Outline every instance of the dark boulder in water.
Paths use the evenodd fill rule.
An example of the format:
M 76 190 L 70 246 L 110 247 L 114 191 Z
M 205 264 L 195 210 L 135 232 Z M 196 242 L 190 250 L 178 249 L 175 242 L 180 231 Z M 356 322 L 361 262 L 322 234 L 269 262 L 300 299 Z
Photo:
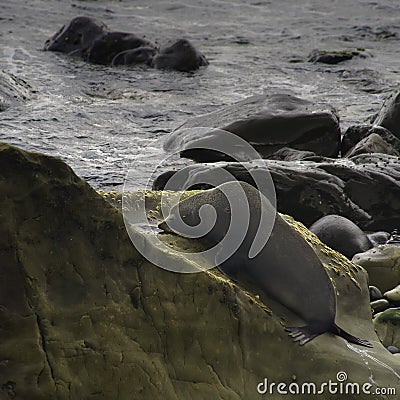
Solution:
M 84 60 L 97 64 L 108 65 L 112 63 L 115 57 L 121 53 L 130 50 L 137 49 L 143 47 L 150 47 L 154 48 L 154 45 L 145 39 L 130 33 L 118 32 L 108 32 L 103 35 L 95 39 L 91 46 L 87 50 L 84 55 Z
M 314 49 L 310 54 L 308 58 L 308 62 L 318 63 L 331 64 L 331 65 L 340 63 L 351 59 L 356 56 L 365 56 L 359 51 L 350 51 L 346 50 L 342 51 L 331 51 Z
M 154 58 L 152 62 L 152 66 L 158 69 L 174 70 L 184 72 L 188 72 L 196 70 L 202 66 L 205 66 L 209 64 L 204 55 L 199 51 L 186 39 L 180 39 L 175 42 L 167 45 L 161 48 L 159 53 Z
M 330 105 L 322 106 L 288 94 L 277 94 L 265 95 L 253 96 L 244 100 L 213 112 L 190 119 L 174 131 L 166 140 L 164 144 L 165 150 L 171 152 L 179 151 L 182 157 L 186 157 L 199 161 L 210 161 L 231 160 L 224 155 L 208 149 L 208 146 L 213 146 L 222 140 L 220 130 L 224 130 L 235 134 L 251 144 L 261 157 L 268 158 L 271 154 L 284 147 L 289 147 L 303 151 L 310 151 L 320 156 L 334 157 L 338 155 L 340 143 L 340 134 L 339 119 L 334 109 Z M 210 127 L 209 131 L 203 129 Z
M 69 24 L 64 26 L 49 39 L 45 43 L 44 50 L 59 52 L 81 56 L 84 51 L 90 47 L 95 39 L 104 34 L 107 30 L 106 25 L 92 18 L 84 16 L 79 16 L 72 19 Z

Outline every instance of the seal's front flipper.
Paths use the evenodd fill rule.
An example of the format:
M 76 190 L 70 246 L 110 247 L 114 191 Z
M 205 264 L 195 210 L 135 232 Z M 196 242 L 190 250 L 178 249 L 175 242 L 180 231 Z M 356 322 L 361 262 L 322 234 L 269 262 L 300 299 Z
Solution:
M 308 326 L 303 326 L 305 327 L 287 327 L 286 326 L 285 331 L 289 332 L 289 336 L 291 336 L 292 337 L 294 342 L 298 342 L 301 346 L 307 343 L 320 334 L 320 333 L 313 332 Z
M 334 325 L 334 329 L 333 333 L 337 334 L 338 336 L 342 337 L 348 341 L 349 342 L 367 347 L 373 347 L 373 345 L 367 340 L 361 339 L 356 337 L 345 331 L 341 328 L 336 325 Z

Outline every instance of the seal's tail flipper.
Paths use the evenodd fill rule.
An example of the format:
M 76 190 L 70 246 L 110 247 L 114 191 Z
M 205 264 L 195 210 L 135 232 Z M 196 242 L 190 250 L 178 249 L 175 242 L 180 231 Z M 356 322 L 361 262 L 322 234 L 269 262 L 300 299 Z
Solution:
M 361 339 L 354 336 L 345 331 L 341 328 L 336 325 L 334 325 L 334 329 L 336 329 L 332 332 L 342 337 L 348 341 L 349 342 L 367 347 L 373 347 L 373 345 L 367 340 Z
M 301 345 L 303 345 L 310 341 L 314 338 L 320 334 L 321 333 L 318 333 L 312 332 L 308 326 L 303 326 L 305 327 L 287 327 L 286 326 L 285 331 L 289 332 L 289 336 L 291 336 L 292 337 L 294 342 L 298 342 Z

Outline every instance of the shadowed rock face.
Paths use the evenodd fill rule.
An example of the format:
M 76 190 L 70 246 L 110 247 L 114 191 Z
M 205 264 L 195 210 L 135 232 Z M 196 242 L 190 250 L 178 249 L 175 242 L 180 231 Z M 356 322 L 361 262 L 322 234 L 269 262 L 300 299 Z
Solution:
M 339 118 L 331 106 L 322 107 L 288 94 L 274 94 L 253 96 L 244 100 L 211 113 L 190 119 L 171 134 L 166 140 L 164 145 L 165 151 L 180 151 L 182 157 L 186 157 L 199 161 L 212 161 L 229 160 L 227 156 L 217 152 L 203 149 L 213 146 L 221 140 L 218 128 L 235 134 L 247 141 L 265 158 L 283 147 L 289 147 L 299 150 L 310 151 L 321 156 L 336 157 L 339 151 L 340 137 Z M 197 129 L 202 127 L 210 128 L 209 132 Z
M 272 311 L 257 298 L 212 271 L 196 274 L 178 274 L 165 271 L 149 263 L 136 251 L 129 239 L 120 212 L 109 204 L 59 159 L 27 152 L 5 144 L 0 144 L 0 352 L 0 397 L 20 399 L 130 399 L 147 400 L 258 399 L 257 386 L 266 376 L 270 381 L 291 383 L 294 374 L 297 382 L 309 382 L 311 376 L 317 385 L 336 377 L 338 363 L 354 382 L 366 383 L 373 372 L 374 386 L 400 388 L 395 372 L 400 370 L 400 362 L 379 344 L 371 323 L 366 273 L 323 245 L 301 225 L 286 217 L 287 221 L 305 237 L 321 259 L 338 292 L 337 323 L 374 343 L 370 356 L 380 361 L 366 364 L 362 354 L 346 346 L 346 340 L 328 334 L 322 335 L 304 347 L 293 344 L 281 325 L 283 315 L 288 322 L 293 317 L 285 311 Z M 194 242 L 171 235 L 161 235 L 163 240 L 176 248 L 197 250 Z M 151 214 L 160 210 L 160 192 L 147 192 Z M 359 395 L 348 395 L 346 399 L 357 400 Z M 309 394 L 296 398 L 309 400 Z
M 72 19 L 68 25 L 64 26 L 48 40 L 45 43 L 44 50 L 59 52 L 70 54 L 78 55 L 78 56 L 82 55 L 82 52 L 89 48 L 95 39 L 105 33 L 107 29 L 106 25 L 93 19 L 93 18 L 83 16 L 79 16 Z
M 306 161 L 280 161 L 264 160 L 275 186 L 278 211 L 291 215 L 298 220 L 309 226 L 318 219 L 326 215 L 335 214 L 341 215 L 356 223 L 362 230 L 386 230 L 390 232 L 400 225 L 400 163 L 398 158 L 382 154 L 358 155 L 347 160 L 338 160 L 326 159 L 320 162 Z M 259 165 L 230 163 L 218 163 L 206 165 L 202 164 L 186 167 L 186 177 L 182 176 L 181 186 L 168 187 L 172 190 L 179 190 L 183 187 L 207 190 L 210 186 L 204 185 L 215 173 L 215 168 L 222 168 L 232 174 L 232 178 L 255 185 L 249 171 L 256 175 L 266 173 Z M 163 188 L 174 172 L 169 171 L 159 176 L 153 184 L 153 188 L 159 190 Z
M 111 64 L 114 58 L 115 57 L 122 52 L 146 46 L 149 47 L 154 47 L 150 42 L 133 34 L 120 32 L 108 32 L 94 40 L 91 46 L 89 47 L 84 55 L 85 60 L 93 63 L 106 65 Z
M 155 56 L 152 62 L 152 66 L 158 69 L 176 70 L 183 72 L 189 72 L 209 64 L 204 55 L 199 51 L 186 39 L 180 39 L 173 44 L 169 44 L 160 49 L 160 53 Z

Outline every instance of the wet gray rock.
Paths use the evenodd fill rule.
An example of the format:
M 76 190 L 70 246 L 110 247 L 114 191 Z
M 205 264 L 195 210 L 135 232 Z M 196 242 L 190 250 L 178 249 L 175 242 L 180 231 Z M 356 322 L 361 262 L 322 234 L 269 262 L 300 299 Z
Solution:
M 308 62 L 318 63 L 331 64 L 331 65 L 340 63 L 351 59 L 356 56 L 361 56 L 365 57 L 365 54 L 359 51 L 350 51 L 346 50 L 342 51 L 331 51 L 315 49 L 308 56 Z
M 338 160 L 326 159 L 322 162 L 302 161 L 281 161 L 265 160 L 265 166 L 272 176 L 277 196 L 278 211 L 291 215 L 308 226 L 323 216 L 335 214 L 348 218 L 365 231 L 392 231 L 395 227 L 400 226 L 400 160 L 396 157 L 380 154 L 369 154 Z M 267 171 L 257 163 L 222 163 L 199 164 L 187 167 L 182 176 L 182 182 L 170 187 L 171 190 L 178 190 L 185 186 L 198 189 L 211 187 L 203 182 L 209 182 L 219 167 L 227 171 L 233 176 L 225 179 L 237 179 L 254 185 L 254 181 L 250 173 L 264 175 Z M 162 189 L 170 177 L 174 175 L 175 171 L 168 171 L 156 178 L 153 185 L 154 189 Z
M 81 56 L 85 50 L 91 46 L 95 39 L 103 35 L 107 30 L 106 25 L 101 22 L 99 22 L 92 18 L 84 16 L 78 16 L 71 20 L 68 25 L 65 25 L 49 39 L 45 43 L 44 49 L 50 51 L 60 52 L 74 55 Z
M 297 150 L 292 148 L 287 147 L 283 147 L 270 155 L 270 156 L 267 158 L 271 160 L 290 161 L 311 160 L 312 161 L 316 159 L 320 159 L 321 157 L 320 156 L 316 156 L 314 152 Z
M 235 134 L 250 143 L 263 158 L 268 158 L 271 154 L 284 147 L 288 147 L 303 151 L 310 151 L 320 156 L 335 157 L 339 154 L 340 138 L 339 118 L 334 109 L 328 105 L 319 105 L 303 99 L 287 94 L 276 94 L 268 95 L 264 94 L 250 97 L 232 105 L 224 107 L 214 112 L 190 119 L 174 131 L 166 140 L 164 144 L 165 150 L 171 152 L 179 151 L 182 157 L 186 157 L 199 161 L 212 161 L 229 160 L 229 156 L 207 149 L 216 144 L 221 144 L 221 134 L 219 130 L 224 130 Z M 211 130 L 198 129 L 206 127 Z
M 353 222 L 347 218 L 337 215 L 327 215 L 314 222 L 309 229 L 312 232 L 317 235 L 320 240 L 328 246 L 344 255 L 348 258 L 351 259 L 355 254 L 369 250 L 372 246 L 366 234 Z
M 397 137 L 400 138 L 400 91 L 396 90 L 386 99 L 374 122 L 375 125 L 381 126 L 387 129 L 391 132 Z
M 27 82 L 20 78 L 12 74 L 2 70 L 0 70 L 0 112 L 6 110 L 12 105 L 17 104 L 30 98 L 33 92 L 32 88 Z
M 205 56 L 198 50 L 194 47 L 192 43 L 185 39 L 180 39 L 175 42 L 167 44 L 161 48 L 159 53 L 152 59 L 152 66 L 157 69 L 174 70 L 184 72 L 188 72 L 196 70 L 202 66 L 206 66 L 209 64 Z
M 375 247 L 382 244 L 386 244 L 386 243 L 390 237 L 390 233 L 382 231 L 378 232 L 368 233 L 367 235 L 373 247 Z
M 341 154 L 347 157 L 350 157 L 357 154 L 353 153 L 356 151 L 361 154 L 360 149 L 356 150 L 356 148 L 361 146 L 365 149 L 364 153 L 381 152 L 385 152 L 385 147 L 386 146 L 390 152 L 396 152 L 395 156 L 400 153 L 400 139 L 398 138 L 385 128 L 379 126 L 365 125 L 355 125 L 349 127 L 344 134 L 341 143 Z M 362 141 L 371 136 L 372 134 L 375 142 L 381 143 L 379 148 L 374 147 L 377 150 L 384 150 L 384 151 L 374 151 L 369 142 Z M 386 143 L 383 143 L 376 138 L 377 134 Z M 370 146 L 365 147 L 367 143 Z
M 388 143 L 379 135 L 375 133 L 373 133 L 368 136 L 355 145 L 349 152 L 345 154 L 346 157 L 350 157 L 355 156 L 360 154 L 377 153 L 381 153 L 395 156 L 399 156 L 400 153 L 392 146 Z

